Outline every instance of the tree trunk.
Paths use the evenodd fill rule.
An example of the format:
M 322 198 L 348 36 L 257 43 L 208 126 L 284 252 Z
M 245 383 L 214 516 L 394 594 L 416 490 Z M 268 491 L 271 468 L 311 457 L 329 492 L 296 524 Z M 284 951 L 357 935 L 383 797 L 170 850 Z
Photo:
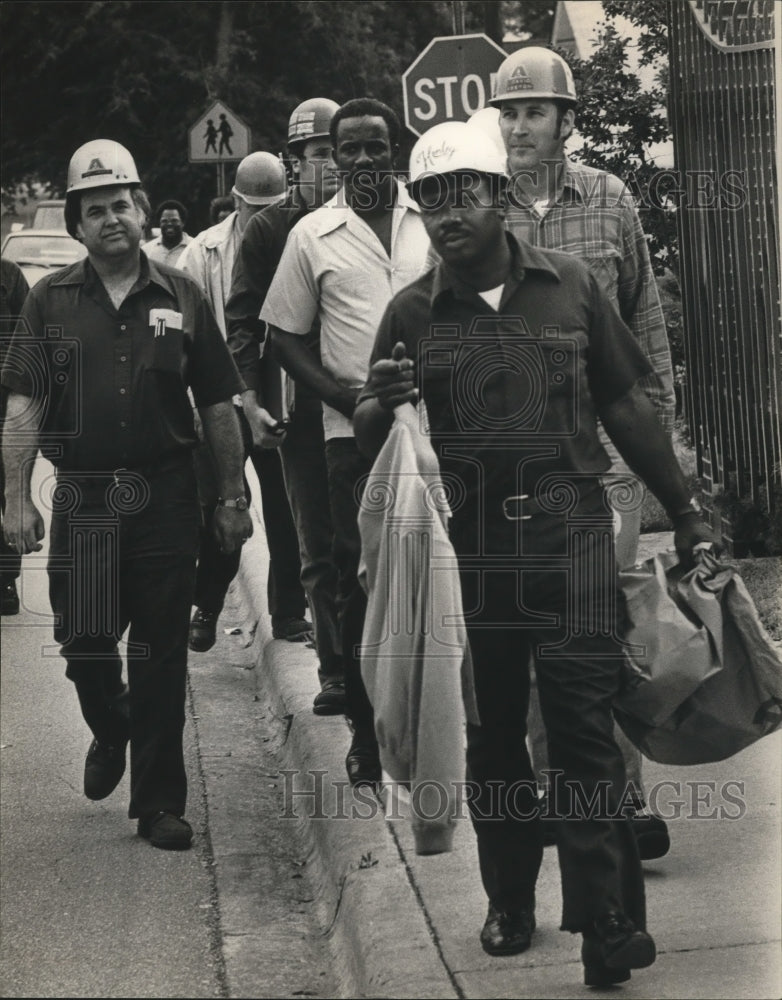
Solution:
M 487 0 L 483 3 L 484 17 L 484 29 L 489 38 L 501 45 L 503 33 L 502 28 L 501 8 L 502 6 L 500 0 Z
M 230 48 L 235 13 L 234 4 L 231 0 L 224 0 L 220 4 L 219 21 L 217 35 L 215 69 L 218 75 L 225 71 L 228 67 L 229 62 Z

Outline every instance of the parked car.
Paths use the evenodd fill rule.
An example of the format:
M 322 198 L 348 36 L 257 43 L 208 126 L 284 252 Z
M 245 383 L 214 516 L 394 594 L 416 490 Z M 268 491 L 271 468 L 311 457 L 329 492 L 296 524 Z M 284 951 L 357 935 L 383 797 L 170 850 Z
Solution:
M 58 229 L 65 230 L 65 221 L 64 212 L 65 200 L 42 200 L 37 204 L 31 227 L 35 229 L 42 229 L 51 230 Z
M 72 263 L 86 256 L 86 248 L 80 243 L 69 236 L 64 230 L 25 229 L 20 231 L 9 233 L 2 246 L 2 257 L 12 260 L 18 264 L 31 287 L 39 280 L 51 271 Z

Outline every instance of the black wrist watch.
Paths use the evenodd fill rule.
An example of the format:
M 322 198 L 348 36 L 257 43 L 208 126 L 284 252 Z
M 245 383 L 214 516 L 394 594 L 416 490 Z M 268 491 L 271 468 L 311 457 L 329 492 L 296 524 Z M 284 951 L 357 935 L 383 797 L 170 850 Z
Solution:
M 245 496 L 240 496 L 233 499 L 228 499 L 218 498 L 217 504 L 222 507 L 241 511 L 247 511 L 249 506 L 248 502 Z

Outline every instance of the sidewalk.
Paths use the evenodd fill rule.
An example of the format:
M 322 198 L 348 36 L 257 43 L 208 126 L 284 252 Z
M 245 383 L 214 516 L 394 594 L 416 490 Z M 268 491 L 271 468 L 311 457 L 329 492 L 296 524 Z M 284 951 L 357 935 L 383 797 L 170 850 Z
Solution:
M 460 819 L 452 853 L 417 857 L 407 819 L 386 819 L 376 798 L 349 789 L 343 767 L 350 736 L 345 719 L 314 717 L 310 707 L 317 688 L 315 655 L 311 649 L 270 639 L 265 604 L 266 557 L 261 524 L 242 558 L 238 597 L 247 632 L 258 623 L 248 655 L 255 659 L 256 697 L 272 702 L 276 714 L 290 723 L 285 749 L 289 764 L 283 778 L 291 820 L 312 845 L 311 867 L 317 872 L 319 920 L 335 954 L 343 996 L 448 997 L 530 997 L 617 996 L 617 990 L 586 990 L 579 957 L 580 937 L 559 932 L 560 894 L 556 851 L 547 849 L 538 887 L 538 927 L 531 950 L 519 957 L 491 958 L 481 950 L 478 937 L 486 911 L 470 820 Z M 689 998 L 780 997 L 780 764 L 782 740 L 778 733 L 721 764 L 690 768 L 668 768 L 647 764 L 646 783 L 659 791 L 658 808 L 670 821 L 672 848 L 667 857 L 646 865 L 649 925 L 657 941 L 659 957 L 653 968 L 636 972 L 621 992 L 628 997 Z M 240 881 L 221 879 L 221 837 L 212 832 L 221 907 Z M 242 977 L 234 955 L 225 953 L 231 996 L 248 995 L 235 987 Z M 642 558 L 670 544 L 670 534 L 643 537 Z M 207 773 L 207 796 L 212 817 L 212 785 Z M 252 771 L 251 759 L 241 763 Z

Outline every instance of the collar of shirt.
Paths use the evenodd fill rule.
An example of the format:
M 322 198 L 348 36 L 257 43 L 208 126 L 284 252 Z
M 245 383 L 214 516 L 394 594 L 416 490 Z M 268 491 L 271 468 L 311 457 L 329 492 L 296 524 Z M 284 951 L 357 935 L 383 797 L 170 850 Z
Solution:
M 97 282 L 102 283 L 97 273 L 87 257 L 80 261 L 72 268 L 68 268 L 66 272 L 53 276 L 50 287 L 74 285 L 81 285 L 89 292 L 96 287 Z M 150 283 L 154 283 L 172 296 L 176 298 L 176 290 L 168 275 L 158 268 L 156 262 L 147 257 L 145 253 L 140 253 L 140 265 L 139 276 L 129 294 L 144 288 Z
M 182 252 L 185 247 L 194 239 L 187 234 L 183 232 L 182 238 L 176 246 L 168 248 L 163 242 L 162 234 L 142 245 L 147 249 L 160 248 L 165 254 L 169 256 L 177 251 Z
M 570 202 L 574 201 L 585 202 L 590 193 L 588 177 L 601 173 L 600 171 L 580 164 L 565 156 L 563 160 L 564 170 L 563 178 L 554 195 L 548 199 L 548 209 L 560 202 Z M 522 204 L 532 209 L 532 205 L 523 201 Z
M 233 212 L 222 221 L 207 229 L 204 233 L 197 236 L 190 242 L 201 242 L 206 249 L 214 249 L 230 241 L 233 237 L 238 217 L 238 212 Z
M 321 213 L 317 232 L 317 236 L 323 236 L 334 231 L 341 226 L 345 225 L 350 228 L 358 221 L 359 217 L 347 204 L 345 191 L 342 187 L 334 197 L 323 206 L 323 210 L 316 210 Z M 420 215 L 420 208 L 408 193 L 405 184 L 397 178 L 397 198 L 394 208 L 405 212 L 409 210 Z
M 543 272 L 559 283 L 561 275 L 555 264 L 547 254 L 525 242 L 520 242 L 507 231 L 506 237 L 511 253 L 511 263 L 509 277 L 514 289 L 523 281 L 527 270 Z M 432 282 L 432 288 L 430 301 L 433 306 L 442 294 L 450 293 L 454 298 L 472 299 L 478 294 L 477 290 L 463 281 L 441 261 L 436 267 Z M 506 299 L 507 289 L 503 294 L 503 299 Z

